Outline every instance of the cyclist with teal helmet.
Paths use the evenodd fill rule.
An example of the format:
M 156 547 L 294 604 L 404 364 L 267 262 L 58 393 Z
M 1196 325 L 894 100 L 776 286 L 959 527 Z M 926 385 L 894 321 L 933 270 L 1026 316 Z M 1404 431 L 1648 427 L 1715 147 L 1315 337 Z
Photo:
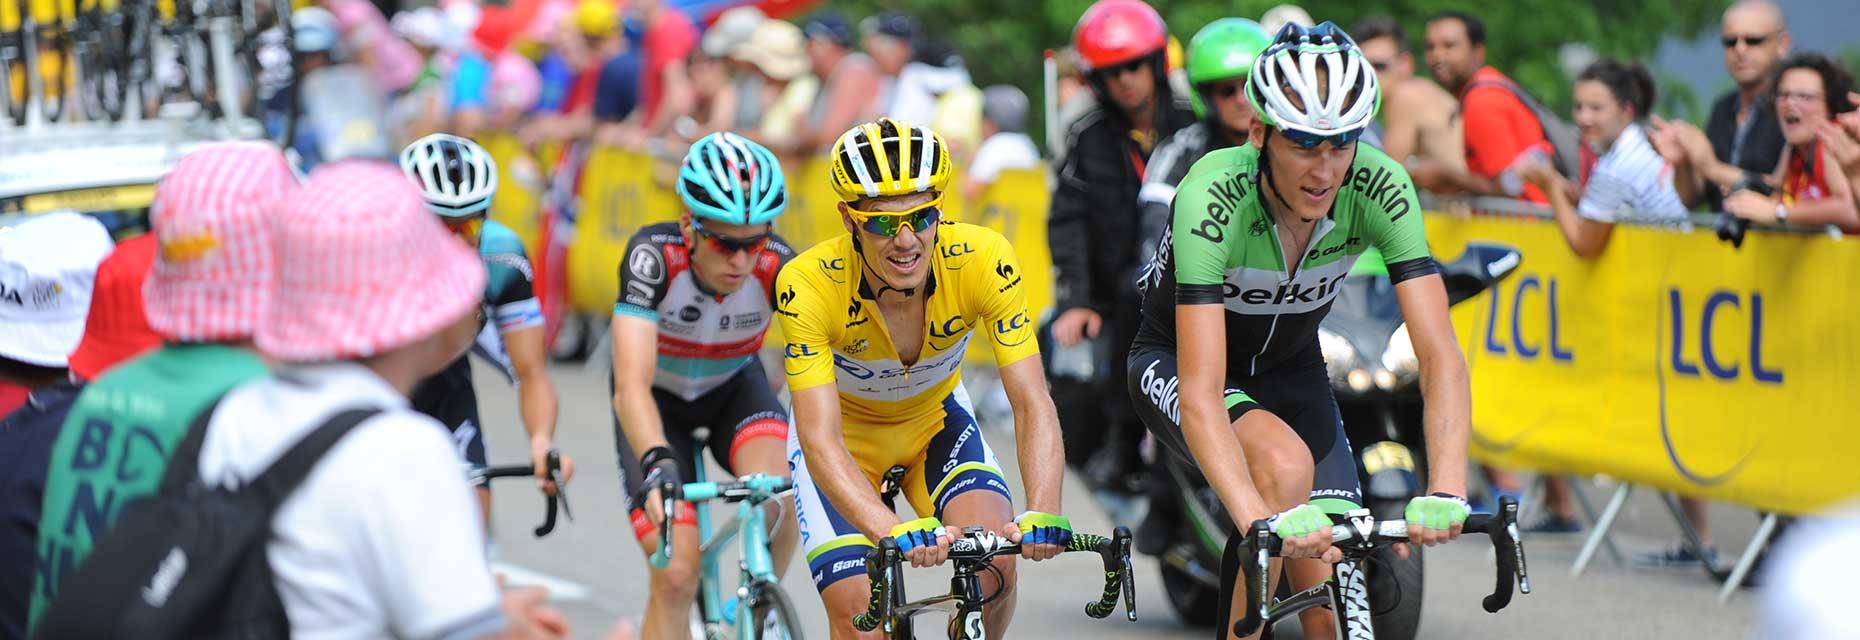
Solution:
M 1457 537 L 1469 513 L 1465 499 L 1470 405 L 1469 376 L 1449 318 L 1446 290 L 1428 248 L 1415 187 L 1401 164 L 1359 139 L 1379 108 L 1380 82 L 1361 52 L 1344 32 L 1328 22 L 1309 28 L 1287 24 L 1255 61 L 1244 91 L 1256 113 L 1249 144 L 1210 152 L 1192 166 L 1173 200 L 1172 214 L 1146 281 L 1142 323 L 1127 360 L 1128 393 L 1151 434 L 1179 458 L 1195 461 L 1240 531 L 1263 519 L 1283 541 L 1294 586 L 1309 587 L 1330 578 L 1329 563 L 1342 557 L 1327 535 L 1333 516 L 1361 508 L 1360 487 L 1318 340 L 1318 328 L 1341 289 L 1338 284 L 1372 246 L 1381 252 L 1421 368 L 1430 494 L 1412 499 L 1404 513 L 1410 540 L 1430 546 Z M 1224 624 L 1231 625 L 1243 615 L 1244 589 L 1235 589 L 1241 535 L 1230 538 L 1222 572 Z M 1307 638 L 1332 638 L 1335 620 L 1310 610 L 1303 623 Z
M 679 220 L 644 226 L 632 238 L 619 266 L 619 291 L 612 321 L 613 393 L 617 451 L 634 530 L 645 554 L 657 551 L 660 503 L 654 490 L 641 504 L 632 503 L 646 476 L 657 470 L 666 482 L 683 483 L 684 471 L 702 463 L 691 432 L 700 426 L 712 430 L 707 443 L 713 458 L 729 473 L 789 476 L 785 451 L 789 417 L 769 383 L 757 354 L 773 317 L 775 275 L 795 253 L 771 228 L 789 203 L 780 162 L 768 149 L 737 134 L 725 132 L 704 136 L 691 146 L 678 172 L 676 188 L 686 210 Z M 646 638 L 682 637 L 689 628 L 689 613 L 697 593 L 700 557 L 694 509 L 680 502 L 673 520 L 671 565 L 651 572 L 649 601 L 642 632 Z M 768 519 L 771 530 L 770 548 L 779 575 L 793 555 L 798 527 L 780 523 L 794 518 L 792 498 L 769 502 L 782 510 Z
M 1216 20 L 1205 26 L 1191 38 L 1186 54 L 1187 75 L 1192 87 L 1191 104 L 1199 121 L 1179 130 L 1160 144 L 1152 154 L 1142 189 L 1139 193 L 1141 265 L 1148 265 L 1169 219 L 1169 210 L 1176 188 L 1193 164 L 1210 151 L 1246 144 L 1255 112 L 1243 93 L 1255 57 L 1271 43 L 1271 38 L 1258 23 L 1250 19 L 1229 17 Z

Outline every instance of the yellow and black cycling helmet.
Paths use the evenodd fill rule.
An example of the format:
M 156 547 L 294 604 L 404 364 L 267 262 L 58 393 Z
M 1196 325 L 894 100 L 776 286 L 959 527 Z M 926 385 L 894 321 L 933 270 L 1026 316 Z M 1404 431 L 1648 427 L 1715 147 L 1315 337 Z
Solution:
M 882 119 L 854 126 L 837 140 L 832 150 L 832 174 L 835 190 L 843 201 L 850 202 L 867 198 L 896 196 L 925 192 L 942 193 L 949 183 L 952 171 L 948 148 L 941 137 L 926 127 L 913 125 L 891 118 Z

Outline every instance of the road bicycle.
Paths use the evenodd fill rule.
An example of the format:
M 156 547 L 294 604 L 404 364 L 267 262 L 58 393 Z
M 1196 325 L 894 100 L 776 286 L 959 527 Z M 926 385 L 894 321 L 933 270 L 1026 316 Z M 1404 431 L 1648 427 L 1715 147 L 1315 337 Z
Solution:
M 914 639 L 913 617 L 928 612 L 943 612 L 949 616 L 947 632 L 950 640 L 985 640 L 984 608 L 999 595 L 982 595 L 979 574 L 985 571 L 994 573 L 998 585 L 1002 579 L 992 560 L 998 556 L 1020 554 L 1021 546 L 981 527 L 966 527 L 961 537 L 951 542 L 948 558 L 955 570 L 949 594 L 913 601 L 905 600 L 903 572 L 906 561 L 894 538 L 886 536 L 866 557 L 866 571 L 871 584 L 871 599 L 867 611 L 854 617 L 853 626 L 862 632 L 882 628 L 886 638 Z M 1121 592 L 1128 620 L 1136 621 L 1134 581 L 1131 566 L 1131 534 L 1126 527 L 1117 527 L 1110 537 L 1075 532 L 1063 552 L 1094 552 L 1102 558 L 1105 581 L 1101 597 L 1084 605 L 1087 616 L 1103 619 L 1115 611 Z
M 1241 638 L 1312 607 L 1329 606 L 1334 614 L 1341 637 L 1357 640 L 1374 640 L 1374 631 L 1366 577 L 1361 564 L 1377 550 L 1408 541 L 1407 523 L 1401 520 L 1377 520 L 1369 509 L 1358 509 L 1331 517 L 1338 523 L 1329 530 L 1334 544 L 1343 551 L 1344 559 L 1333 566 L 1332 580 L 1270 603 L 1263 596 L 1271 591 L 1269 559 L 1278 555 L 1283 540 L 1271 532 L 1264 519 L 1252 524 L 1236 556 L 1227 560 L 1241 566 L 1246 592 L 1246 616 L 1234 624 L 1233 633 Z M 1517 525 L 1518 505 L 1515 498 L 1504 497 L 1497 513 L 1469 515 L 1462 528 L 1464 534 L 1486 534 L 1496 554 L 1497 577 L 1494 592 L 1482 600 L 1485 611 L 1496 614 L 1511 602 L 1514 584 L 1518 592 L 1530 594 L 1524 548 Z M 1220 620 L 1229 619 L 1224 598 Z
M 692 637 L 710 640 L 799 640 L 803 637 L 800 621 L 774 573 L 774 559 L 768 548 L 770 535 L 766 505 L 792 492 L 791 480 L 764 474 L 745 475 L 733 482 L 708 482 L 702 461 L 693 468 L 694 481 L 677 486 L 663 481 L 656 468 L 641 485 L 641 497 L 653 489 L 660 489 L 662 516 L 659 526 L 659 547 L 648 560 L 655 569 L 664 569 L 672 561 L 671 527 L 676 501 L 690 502 L 695 512 L 700 545 L 700 560 L 698 608 L 694 616 Z M 733 595 L 726 600 L 723 596 L 720 565 L 721 556 L 733 540 L 740 541 L 740 577 Z M 734 516 L 713 530 L 707 502 L 718 501 L 736 504 Z M 709 430 L 699 428 L 693 432 L 693 451 L 705 451 Z

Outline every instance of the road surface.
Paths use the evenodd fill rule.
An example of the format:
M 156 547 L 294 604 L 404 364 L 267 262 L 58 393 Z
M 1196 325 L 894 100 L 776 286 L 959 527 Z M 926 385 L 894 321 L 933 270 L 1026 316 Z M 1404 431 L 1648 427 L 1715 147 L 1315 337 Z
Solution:
M 1722 607 L 1714 599 L 1717 586 L 1699 571 L 1657 570 L 1615 565 L 1602 553 L 1579 580 L 1568 571 L 1581 543 L 1580 536 L 1537 536 L 1526 539 L 1534 593 L 1516 597 L 1510 608 L 1496 615 L 1483 612 L 1478 601 L 1493 585 L 1490 551 L 1479 538 L 1431 550 L 1427 556 L 1423 635 L 1434 638 L 1495 637 L 1525 639 L 1612 637 L 1704 638 L 1750 638 L 1756 623 L 1756 591 L 1746 590 Z M 531 483 L 504 480 L 495 490 L 494 526 L 498 568 L 512 584 L 540 584 L 551 588 L 554 603 L 570 618 L 576 638 L 600 638 L 620 616 L 638 618 L 647 595 L 645 564 L 622 508 L 606 380 L 580 365 L 557 365 L 551 369 L 562 403 L 557 443 L 580 468 L 569 490 L 576 521 L 560 523 L 554 535 L 538 540 L 529 531 L 541 518 L 541 503 Z M 1083 615 L 1082 604 L 1096 595 L 1101 579 L 1097 557 L 1080 554 L 1021 568 L 1022 589 L 1012 635 L 1031 638 L 1209 638 L 1211 631 L 1183 628 L 1167 605 L 1153 558 L 1137 558 L 1139 621 L 1125 621 L 1121 610 L 1109 620 L 1092 620 Z M 480 368 L 480 402 L 492 464 L 519 463 L 525 450 L 514 395 L 491 370 Z M 1628 556 L 1660 548 L 1677 534 L 1666 511 L 1650 491 L 1639 491 L 1625 511 L 1615 539 Z M 784 582 L 812 638 L 825 638 L 825 613 L 798 557 Z M 1079 531 L 1106 532 L 1113 523 L 1076 478 L 1067 478 L 1064 509 Z M 1714 514 L 1722 553 L 1735 554 L 1754 532 L 1757 518 L 1750 511 L 1718 506 Z M 987 433 L 1017 493 L 1020 487 L 1008 425 L 994 425 Z M 946 587 L 947 570 L 912 572 L 910 593 L 921 597 Z M 1583 488 L 1599 506 L 1611 489 L 1584 483 Z M 942 621 L 926 620 L 919 626 L 921 637 L 930 639 Z

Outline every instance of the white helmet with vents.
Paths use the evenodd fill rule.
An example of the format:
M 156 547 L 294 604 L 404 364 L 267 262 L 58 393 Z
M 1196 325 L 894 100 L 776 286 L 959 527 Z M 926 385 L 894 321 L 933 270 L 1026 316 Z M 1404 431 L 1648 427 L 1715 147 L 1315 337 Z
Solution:
M 1379 108 L 1381 94 L 1376 74 L 1352 39 L 1329 21 L 1307 28 L 1291 22 L 1281 28 L 1271 45 L 1255 59 L 1247 86 L 1247 95 L 1262 123 L 1301 138 L 1346 136 L 1351 140 L 1371 123 Z
M 400 167 L 420 188 L 430 210 L 444 217 L 459 218 L 480 215 L 487 211 L 497 188 L 498 181 L 496 161 L 481 146 L 469 139 L 449 134 L 435 133 L 417 140 L 404 149 L 400 156 Z

